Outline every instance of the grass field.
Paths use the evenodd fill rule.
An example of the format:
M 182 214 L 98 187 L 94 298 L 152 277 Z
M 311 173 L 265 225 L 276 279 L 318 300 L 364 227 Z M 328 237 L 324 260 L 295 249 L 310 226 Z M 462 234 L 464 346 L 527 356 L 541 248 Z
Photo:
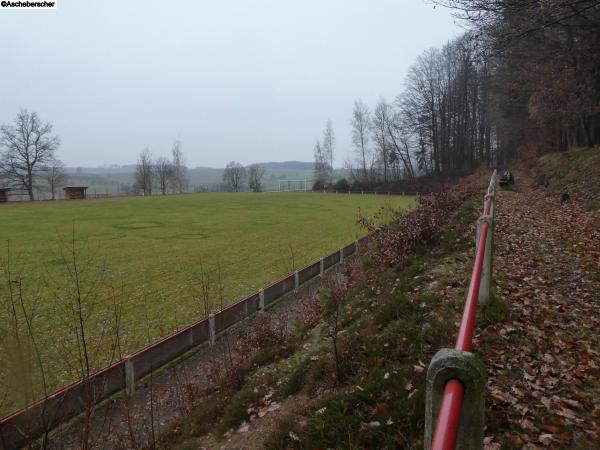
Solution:
M 297 193 L 253 194 L 210 193 L 160 197 L 137 197 L 65 202 L 12 203 L 0 205 L 2 236 L 2 264 L 6 272 L 10 260 L 11 283 L 2 279 L 2 323 L 10 325 L 9 287 L 21 286 L 27 310 L 34 312 L 33 329 L 42 354 L 50 386 L 54 388 L 74 379 L 78 372 L 76 334 L 73 321 L 73 300 L 75 290 L 72 249 L 74 240 L 86 335 L 90 342 L 90 359 L 93 367 L 103 366 L 111 357 L 110 351 L 115 341 L 115 311 L 122 310 L 119 332 L 120 353 L 126 353 L 159 336 L 167 333 L 204 315 L 200 279 L 210 277 L 212 307 L 219 307 L 219 273 L 225 304 L 365 234 L 355 223 L 359 209 L 365 215 L 372 214 L 382 206 L 407 207 L 412 204 L 412 198 L 400 197 Z M 4 390 L 11 391 L 11 378 L 20 377 L 10 370 L 12 355 L 5 344 L 0 363 Z M 3 342 L 11 342 L 11 326 L 5 326 Z M 9 396 L 1 410 L 14 407 L 16 401 Z

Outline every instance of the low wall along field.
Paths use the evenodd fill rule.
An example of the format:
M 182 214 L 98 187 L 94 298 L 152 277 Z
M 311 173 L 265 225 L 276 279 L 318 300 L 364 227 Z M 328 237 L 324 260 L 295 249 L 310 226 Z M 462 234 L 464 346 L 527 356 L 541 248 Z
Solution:
M 239 194 L 214 193 L 159 197 L 140 197 L 82 201 L 5 204 L 0 207 L 2 218 L 2 267 L 6 275 L 0 283 L 1 323 L 11 324 L 11 303 L 29 312 L 49 391 L 80 378 L 81 368 L 73 311 L 80 297 L 91 369 L 102 367 L 149 342 L 205 315 L 207 308 L 203 298 L 210 298 L 209 308 L 214 311 L 325 254 L 366 234 L 356 224 L 357 214 L 371 215 L 383 206 L 398 208 L 410 207 L 414 200 L 409 197 L 305 193 Z M 39 370 L 35 370 L 34 379 L 26 380 L 33 392 L 22 393 L 23 376 L 18 369 L 20 359 L 8 343 L 13 341 L 15 327 L 27 334 L 26 320 L 13 325 L 1 328 L 0 363 L 0 413 L 6 413 L 30 402 L 32 396 L 41 396 Z

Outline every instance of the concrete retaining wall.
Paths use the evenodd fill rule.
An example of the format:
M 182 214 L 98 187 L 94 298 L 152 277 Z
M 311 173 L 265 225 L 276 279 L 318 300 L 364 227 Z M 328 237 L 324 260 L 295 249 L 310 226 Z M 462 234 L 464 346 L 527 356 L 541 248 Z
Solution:
M 264 288 L 264 306 L 267 307 L 281 297 L 290 292 L 295 288 L 295 274 L 292 273 L 272 283 Z
M 298 270 L 298 275 L 299 283 L 302 284 L 311 279 L 319 275 L 320 273 L 320 260 L 302 268 Z

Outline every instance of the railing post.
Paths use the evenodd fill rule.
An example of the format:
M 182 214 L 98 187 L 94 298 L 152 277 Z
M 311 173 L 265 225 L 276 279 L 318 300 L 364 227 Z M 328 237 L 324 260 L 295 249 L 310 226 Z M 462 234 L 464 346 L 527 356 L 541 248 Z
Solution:
M 320 258 L 320 277 L 323 277 L 324 275 L 324 258 Z
M 259 291 L 259 303 L 258 308 L 260 312 L 264 311 L 265 305 L 264 291 L 265 290 L 261 289 Z
M 483 305 L 489 301 L 490 296 L 492 272 L 493 256 L 494 221 L 492 215 L 483 215 L 478 219 L 476 241 L 476 253 L 479 244 L 481 232 L 481 228 L 484 222 L 488 224 L 488 230 L 486 234 L 486 237 L 484 253 L 484 258 L 481 275 L 478 298 L 478 304 Z
M 294 282 L 295 290 L 298 290 L 299 286 L 299 271 L 295 271 L 294 276 Z
M 342 264 L 344 260 L 344 255 L 343 248 L 341 248 L 339 249 L 340 259 L 340 264 Z
M 355 250 L 355 255 L 359 256 L 359 240 L 355 240 L 354 242 Z
M 495 202 L 495 198 L 494 194 L 489 194 L 489 193 L 484 196 L 483 210 L 485 211 L 487 205 L 488 199 L 492 198 L 491 199 L 491 204 L 490 208 L 489 215 L 493 216 L 494 214 Z
M 454 349 L 441 349 L 434 356 L 428 369 L 426 383 L 425 449 L 430 450 L 443 392 L 447 382 L 451 380 L 458 380 L 464 387 L 464 393 L 458 428 L 456 449 L 465 450 L 479 450 L 483 448 L 483 436 L 486 380 L 485 375 L 485 369 L 482 362 L 472 353 Z

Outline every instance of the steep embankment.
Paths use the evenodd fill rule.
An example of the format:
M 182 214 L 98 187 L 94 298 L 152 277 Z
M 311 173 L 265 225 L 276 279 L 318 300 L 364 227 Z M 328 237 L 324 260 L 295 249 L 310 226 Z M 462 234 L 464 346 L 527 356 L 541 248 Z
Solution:
M 588 210 L 596 213 L 600 212 L 600 147 L 581 149 L 569 152 L 548 154 L 526 165 L 528 169 L 525 173 L 531 178 L 531 185 L 544 188 L 551 192 L 559 194 L 566 193 L 577 202 L 584 203 Z

